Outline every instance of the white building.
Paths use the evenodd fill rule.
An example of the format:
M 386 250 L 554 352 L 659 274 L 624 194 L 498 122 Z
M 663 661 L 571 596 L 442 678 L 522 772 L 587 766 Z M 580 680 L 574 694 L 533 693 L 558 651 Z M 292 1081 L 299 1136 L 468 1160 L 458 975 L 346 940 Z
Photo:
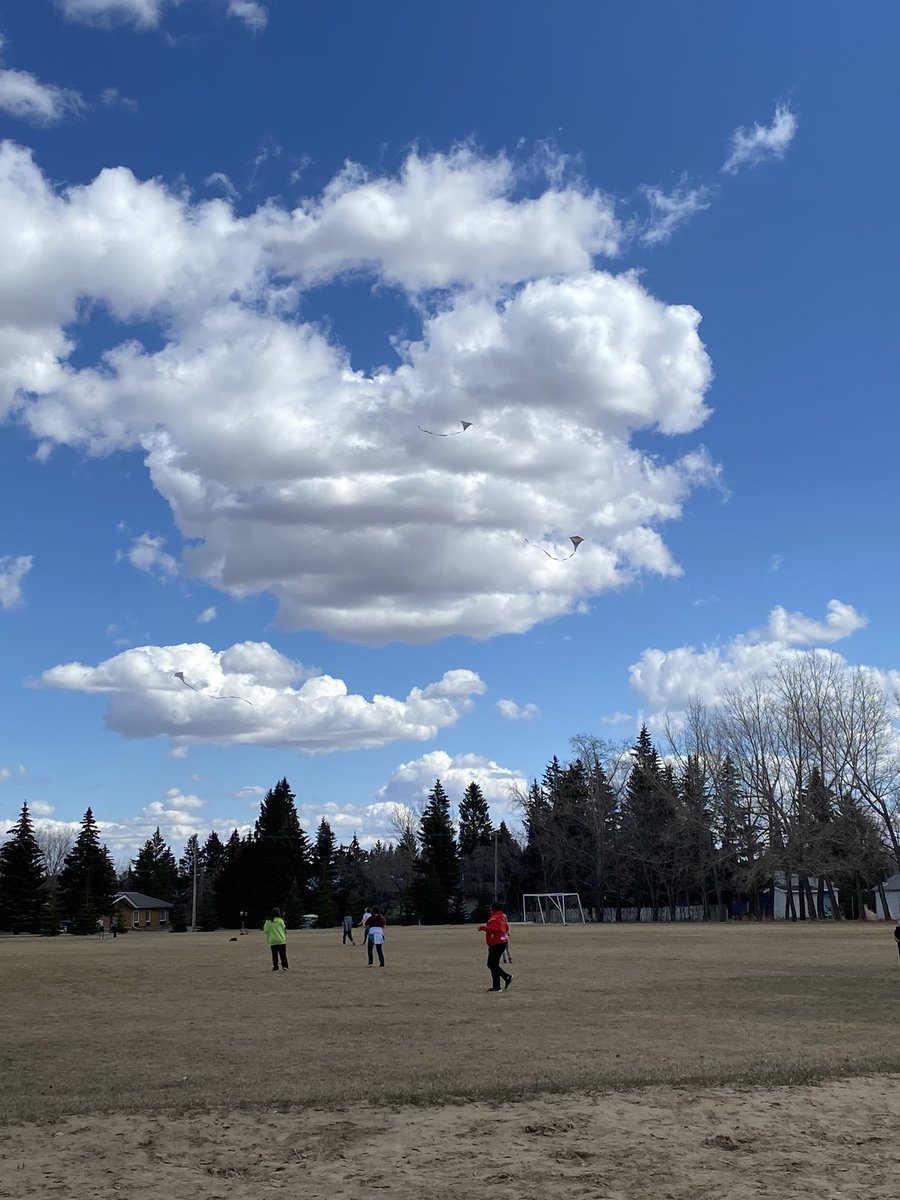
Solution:
M 900 918 L 900 872 L 886 880 L 878 887 L 874 887 L 875 912 L 879 918 L 895 920 Z M 882 890 L 887 903 L 887 912 L 882 899 Z
M 775 872 L 774 902 L 772 908 L 772 915 L 775 920 L 789 919 L 787 900 L 787 875 L 783 872 Z M 811 914 L 808 893 L 805 906 L 807 917 L 815 917 L 817 913 L 819 878 L 815 876 L 807 876 L 813 901 Z M 790 879 L 795 913 L 799 920 L 800 910 L 800 898 L 799 893 L 800 875 L 791 874 Z M 830 918 L 832 914 L 831 898 L 826 887 L 823 897 L 823 910 L 825 918 Z M 839 890 L 832 885 L 835 902 L 839 904 Z M 762 894 L 768 899 L 769 888 Z M 896 900 L 900 905 L 900 892 Z

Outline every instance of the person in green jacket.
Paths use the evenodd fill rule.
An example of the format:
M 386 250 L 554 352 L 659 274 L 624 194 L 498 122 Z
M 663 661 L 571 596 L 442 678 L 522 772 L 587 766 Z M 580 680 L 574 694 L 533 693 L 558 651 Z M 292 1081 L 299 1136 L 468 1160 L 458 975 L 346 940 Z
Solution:
M 272 970 L 277 972 L 279 968 L 279 958 L 282 971 L 289 971 L 286 949 L 286 937 L 285 924 L 277 907 L 272 909 L 270 916 L 266 921 L 263 927 L 272 956 Z

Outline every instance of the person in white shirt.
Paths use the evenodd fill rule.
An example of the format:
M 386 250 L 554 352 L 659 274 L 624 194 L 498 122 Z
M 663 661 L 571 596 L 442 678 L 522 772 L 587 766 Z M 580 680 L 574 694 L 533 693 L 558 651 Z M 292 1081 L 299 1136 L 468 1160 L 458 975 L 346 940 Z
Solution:
M 377 907 L 373 907 L 369 918 L 367 943 L 368 949 L 368 966 L 373 967 L 373 949 L 377 951 L 380 968 L 385 966 L 384 956 L 382 947 L 385 939 L 385 920 Z

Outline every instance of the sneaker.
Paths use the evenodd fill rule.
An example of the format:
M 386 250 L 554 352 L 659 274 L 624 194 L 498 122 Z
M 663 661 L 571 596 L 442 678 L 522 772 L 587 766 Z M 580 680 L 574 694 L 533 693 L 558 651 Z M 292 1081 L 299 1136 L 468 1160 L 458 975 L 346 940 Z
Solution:
M 491 989 L 487 989 L 488 994 L 498 994 L 502 990 L 498 988 L 489 988 Z
M 289 967 L 287 966 L 285 966 L 281 969 L 286 972 L 289 971 Z
M 512 974 L 508 974 L 505 981 L 504 987 L 504 991 L 508 989 L 512 983 L 514 977 Z
M 273 973 L 274 972 L 276 972 L 280 969 L 277 967 L 278 966 L 272 968 Z

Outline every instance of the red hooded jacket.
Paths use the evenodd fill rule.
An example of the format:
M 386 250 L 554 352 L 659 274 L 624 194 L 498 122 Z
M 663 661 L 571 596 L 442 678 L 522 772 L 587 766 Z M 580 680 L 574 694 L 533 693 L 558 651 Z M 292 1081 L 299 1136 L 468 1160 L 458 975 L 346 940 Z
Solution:
M 509 922 L 503 912 L 493 912 L 486 924 L 479 926 L 479 930 L 486 933 L 486 946 L 490 947 L 508 941 Z

